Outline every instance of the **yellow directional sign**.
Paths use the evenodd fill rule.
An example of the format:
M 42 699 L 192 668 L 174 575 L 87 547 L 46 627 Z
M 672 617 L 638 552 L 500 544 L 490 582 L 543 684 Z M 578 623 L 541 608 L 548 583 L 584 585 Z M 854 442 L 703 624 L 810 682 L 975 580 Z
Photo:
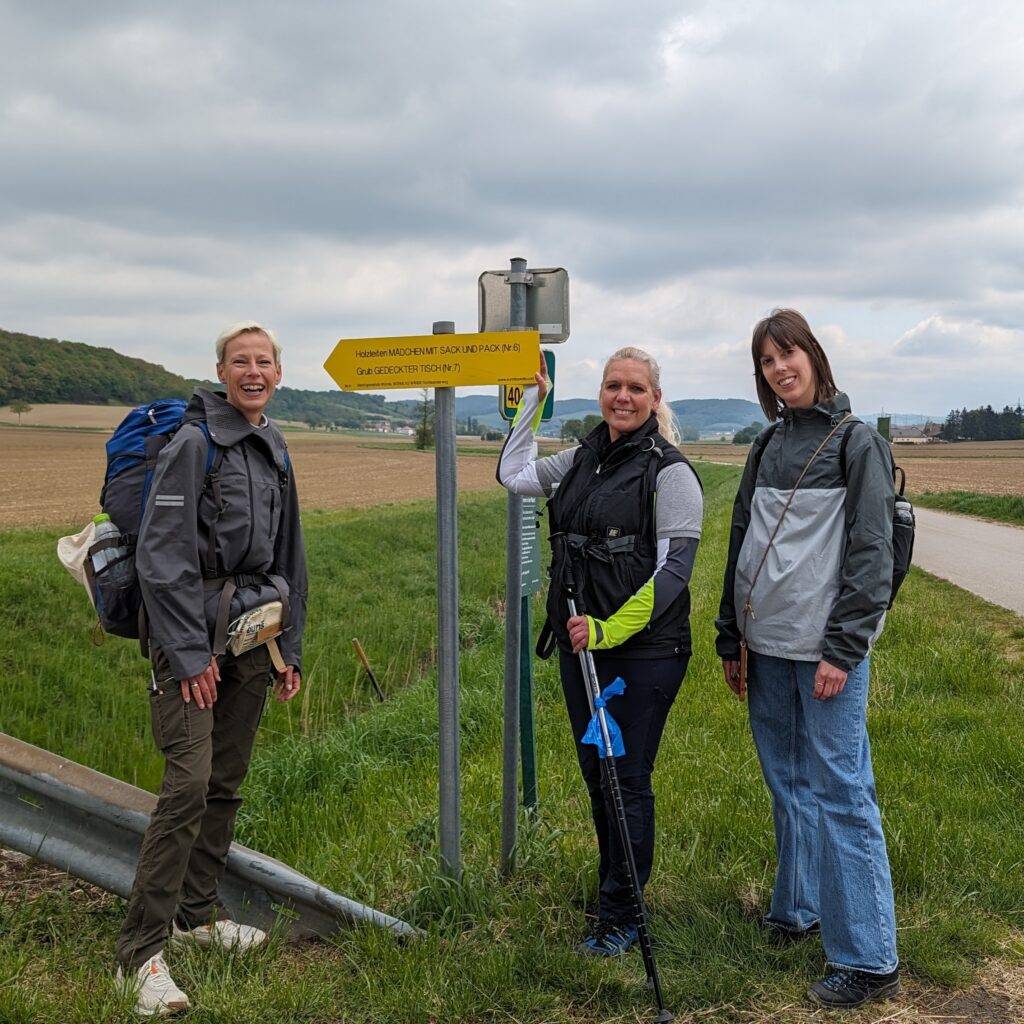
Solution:
M 323 367 L 342 390 L 359 391 L 399 388 L 442 387 L 525 383 L 533 380 L 539 360 L 539 333 L 535 330 L 511 332 L 499 332 L 340 340 Z

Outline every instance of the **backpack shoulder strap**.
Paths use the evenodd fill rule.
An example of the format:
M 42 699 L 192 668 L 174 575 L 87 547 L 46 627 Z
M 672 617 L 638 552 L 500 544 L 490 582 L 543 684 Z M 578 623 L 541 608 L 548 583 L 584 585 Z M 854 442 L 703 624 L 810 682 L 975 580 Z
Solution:
M 755 483 L 760 464 L 765 450 L 769 442 L 776 432 L 779 425 L 779 420 L 776 420 L 760 435 L 762 439 L 759 444 L 755 439 L 754 446 L 755 446 L 754 457 L 754 479 Z
M 854 419 L 850 426 L 844 432 L 840 443 L 839 452 L 839 462 L 842 477 L 845 483 L 847 476 L 847 468 L 846 456 L 848 444 L 852 435 L 858 424 L 864 423 L 858 419 Z
M 847 447 L 850 439 L 856 427 L 860 424 L 870 427 L 858 418 L 850 426 L 844 433 L 839 447 L 839 461 L 842 478 L 845 484 L 847 478 Z M 900 487 L 898 494 L 902 495 L 905 484 L 905 475 L 902 469 L 895 464 L 894 457 L 890 448 L 889 455 L 894 484 L 897 478 L 897 472 L 903 475 L 903 483 Z

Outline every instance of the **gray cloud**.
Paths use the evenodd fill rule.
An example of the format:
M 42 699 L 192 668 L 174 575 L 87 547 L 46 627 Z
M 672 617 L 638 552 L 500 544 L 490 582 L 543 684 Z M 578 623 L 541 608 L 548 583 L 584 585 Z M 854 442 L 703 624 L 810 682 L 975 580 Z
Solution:
M 461 330 L 475 327 L 475 277 L 515 254 L 570 268 L 575 336 L 561 351 L 581 394 L 594 390 L 600 354 L 627 340 L 650 344 L 667 355 L 666 380 L 677 392 L 731 394 L 751 390 L 745 345 L 751 323 L 774 304 L 798 304 L 819 324 L 843 326 L 851 348 L 837 351 L 867 405 L 897 404 L 916 389 L 938 408 L 962 403 L 964 349 L 937 365 L 909 355 L 930 319 L 1008 331 L 1012 344 L 1024 322 L 1024 262 L 1021 258 L 1024 76 L 1016 50 L 1024 15 L 1010 3 L 804 4 L 571 2 L 480 5 L 463 0 L 437 9 L 415 4 L 179 4 L 5 5 L 6 59 L 0 70 L 0 302 L 5 326 L 117 346 L 197 374 L 220 322 L 252 315 L 272 321 L 287 339 L 293 384 L 325 386 L 319 365 L 336 336 L 423 330 L 434 318 L 456 316 Z M 978 385 L 996 404 L 1022 388 L 1019 368 L 999 362 Z

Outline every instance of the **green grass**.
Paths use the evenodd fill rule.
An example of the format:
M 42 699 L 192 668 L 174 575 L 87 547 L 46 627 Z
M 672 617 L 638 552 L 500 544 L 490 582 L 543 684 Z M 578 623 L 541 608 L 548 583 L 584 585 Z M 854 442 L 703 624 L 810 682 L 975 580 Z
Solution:
M 917 505 L 1019 525 L 1024 525 L 1024 496 L 1014 495 L 990 495 L 964 491 L 947 491 L 937 492 L 927 491 L 922 494 L 914 495 L 912 499 Z
M 581 960 L 571 952 L 596 883 L 594 842 L 553 663 L 535 663 L 541 811 L 522 825 L 518 872 L 507 882 L 497 875 L 500 825 L 502 635 L 497 613 L 503 585 L 503 495 L 466 495 L 460 501 L 462 778 L 464 883 L 458 888 L 438 877 L 433 509 L 423 502 L 356 513 L 310 512 L 305 519 L 314 588 L 307 650 L 307 708 L 273 705 L 261 729 L 238 828 L 238 840 L 277 856 L 332 888 L 425 927 L 427 938 L 404 947 L 369 929 L 343 932 L 330 942 L 293 948 L 279 944 L 249 960 L 178 954 L 174 973 L 198 1006 L 188 1021 L 300 1022 L 635 1021 L 647 1016 L 639 956 L 612 965 Z M 1024 646 L 1020 620 L 915 569 L 902 590 L 874 659 L 870 723 L 878 783 L 895 879 L 901 956 L 908 974 L 938 984 L 961 984 L 1024 923 L 1020 890 L 1024 840 L 1018 817 L 1024 794 L 1021 695 Z M 753 919 L 766 906 L 774 865 L 769 807 L 743 711 L 723 685 L 711 642 L 736 468 L 702 464 L 709 509 L 693 586 L 695 654 L 666 731 L 656 772 L 660 842 L 649 895 L 667 997 L 681 1018 L 718 1005 L 717 1020 L 740 1019 L 743 1009 L 777 1007 L 784 1021 L 822 965 L 817 942 L 779 952 L 764 946 Z M 159 761 L 148 734 L 144 666 L 129 644 L 113 640 L 92 648 L 85 600 L 53 558 L 54 531 L 0 534 L 0 595 L 9 629 L 0 659 L 0 729 L 150 789 L 158 785 Z M 107 980 L 123 903 L 115 898 L 84 906 L 68 891 L 0 905 L 0 1020 L 82 1022 L 131 1019 Z M 378 706 L 351 652 L 350 637 L 360 636 L 390 698 Z

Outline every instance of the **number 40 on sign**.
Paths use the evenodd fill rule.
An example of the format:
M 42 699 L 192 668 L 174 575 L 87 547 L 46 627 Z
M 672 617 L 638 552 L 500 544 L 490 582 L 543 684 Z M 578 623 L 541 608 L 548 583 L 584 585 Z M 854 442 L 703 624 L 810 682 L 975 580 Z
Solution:
M 503 385 L 499 386 L 498 406 L 499 412 L 504 420 L 511 421 L 515 418 L 516 412 L 523 395 L 524 385 Z M 546 399 L 542 416 L 542 421 L 547 421 L 553 418 L 555 372 L 555 353 L 544 350 L 544 355 L 547 367 L 547 372 L 551 385 Z

